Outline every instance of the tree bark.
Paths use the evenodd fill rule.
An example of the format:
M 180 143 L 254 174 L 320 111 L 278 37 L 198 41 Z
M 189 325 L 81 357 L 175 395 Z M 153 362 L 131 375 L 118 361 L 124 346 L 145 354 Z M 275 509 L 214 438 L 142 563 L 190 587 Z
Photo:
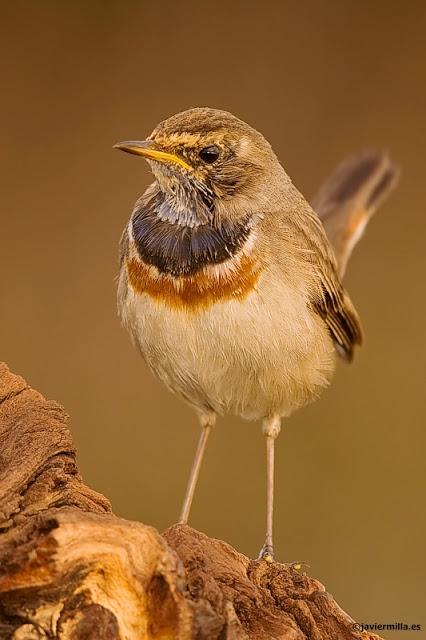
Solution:
M 273 639 L 286 640 L 335 640 L 379 638 L 355 629 L 353 620 L 341 609 L 318 581 L 302 573 L 295 566 L 249 559 L 224 542 L 213 539 L 187 526 L 173 525 L 161 535 L 150 526 L 121 519 L 113 515 L 109 500 L 84 485 L 77 468 L 74 447 L 63 409 L 29 387 L 22 378 L 11 373 L 4 364 L 0 364 L 0 640 L 13 640 L 140 640 L 144 639 L 213 640 Z

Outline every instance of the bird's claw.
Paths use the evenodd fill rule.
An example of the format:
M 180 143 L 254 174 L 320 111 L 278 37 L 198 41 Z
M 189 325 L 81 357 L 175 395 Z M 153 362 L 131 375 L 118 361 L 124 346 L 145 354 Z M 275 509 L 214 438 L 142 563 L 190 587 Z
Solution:
M 266 544 L 262 547 L 258 557 L 259 560 L 263 560 L 269 563 L 275 562 L 274 561 L 274 554 L 272 545 Z

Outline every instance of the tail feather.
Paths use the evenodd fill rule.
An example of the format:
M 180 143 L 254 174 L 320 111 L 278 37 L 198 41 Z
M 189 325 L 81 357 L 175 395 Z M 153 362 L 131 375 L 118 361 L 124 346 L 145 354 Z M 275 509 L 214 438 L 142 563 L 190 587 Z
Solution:
M 370 219 L 378 207 L 396 184 L 399 176 L 399 170 L 390 160 L 387 154 L 375 151 L 366 151 L 354 154 L 347 158 L 338 166 L 321 187 L 311 203 L 313 208 L 321 219 L 329 240 L 334 250 L 338 264 L 339 274 L 342 278 L 353 249 L 361 237 Z

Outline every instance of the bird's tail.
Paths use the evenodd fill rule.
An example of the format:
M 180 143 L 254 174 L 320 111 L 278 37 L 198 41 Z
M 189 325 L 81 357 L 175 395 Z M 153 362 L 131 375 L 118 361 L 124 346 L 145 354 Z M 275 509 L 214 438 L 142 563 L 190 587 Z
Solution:
M 354 247 L 361 237 L 373 213 L 396 184 L 399 176 L 399 170 L 390 160 L 387 154 L 374 151 L 366 151 L 349 156 L 339 165 L 321 187 L 311 203 L 313 208 L 319 216 L 322 222 L 337 259 L 340 277 L 344 275 L 347 263 Z

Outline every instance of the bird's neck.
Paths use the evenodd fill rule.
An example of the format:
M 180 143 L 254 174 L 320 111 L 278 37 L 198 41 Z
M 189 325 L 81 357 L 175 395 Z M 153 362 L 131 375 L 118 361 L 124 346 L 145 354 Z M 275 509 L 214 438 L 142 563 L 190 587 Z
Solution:
M 178 277 L 192 275 L 209 265 L 222 263 L 230 259 L 240 251 L 248 239 L 253 228 L 253 215 L 248 215 L 238 220 L 228 220 L 214 221 L 210 215 L 210 219 L 200 223 L 199 213 L 193 200 L 187 200 L 188 209 L 184 211 L 182 198 L 174 198 L 172 193 L 166 194 L 159 189 L 151 190 L 136 204 L 131 224 L 133 238 L 139 257 L 144 263 L 155 266 L 162 273 Z

